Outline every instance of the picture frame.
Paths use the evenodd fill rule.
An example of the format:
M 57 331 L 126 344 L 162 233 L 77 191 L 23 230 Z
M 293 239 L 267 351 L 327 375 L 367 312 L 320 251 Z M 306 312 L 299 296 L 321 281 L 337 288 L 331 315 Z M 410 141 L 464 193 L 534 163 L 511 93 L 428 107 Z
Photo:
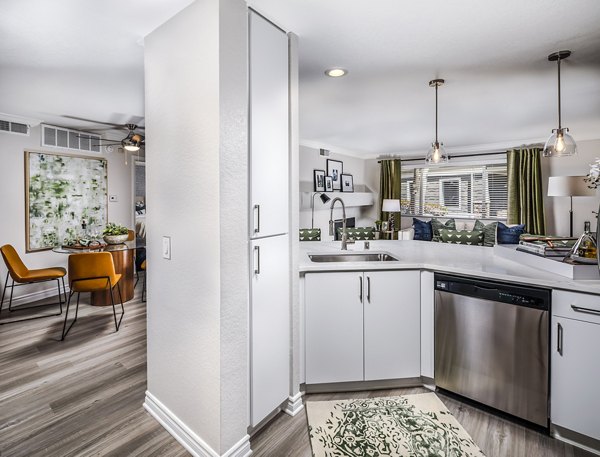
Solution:
M 342 184 L 341 191 L 344 192 L 354 192 L 353 180 L 353 176 L 350 174 L 341 174 L 341 186 Z
M 108 161 L 102 157 L 53 153 L 48 153 L 25 151 L 25 219 L 26 253 L 49 250 L 62 243 L 65 238 L 75 236 L 81 229 L 81 223 L 85 220 L 90 230 L 103 228 L 108 221 Z
M 325 171 L 323 170 L 314 169 L 313 171 L 314 191 L 317 192 L 324 192 L 325 190 Z
M 343 162 L 341 161 L 331 159 L 327 159 L 327 175 L 332 178 L 332 187 L 334 191 L 336 190 L 341 191 L 341 175 L 343 172 Z
M 325 192 L 333 192 L 333 186 L 332 177 L 330 176 L 325 176 Z

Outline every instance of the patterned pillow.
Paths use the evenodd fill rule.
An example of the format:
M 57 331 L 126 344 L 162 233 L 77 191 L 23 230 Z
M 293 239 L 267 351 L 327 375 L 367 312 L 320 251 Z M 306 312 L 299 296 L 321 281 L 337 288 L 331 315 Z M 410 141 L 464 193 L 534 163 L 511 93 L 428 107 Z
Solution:
M 496 243 L 496 234 L 497 230 L 498 222 L 493 222 L 489 224 L 484 224 L 481 220 L 476 220 L 476 221 L 472 230 L 481 231 L 484 233 L 484 246 L 494 246 Z
M 299 229 L 299 240 L 302 241 L 321 241 L 321 230 L 318 228 L 314 229 Z
M 424 221 L 414 218 L 413 217 L 414 238 L 412 239 L 416 240 L 431 241 L 433 236 L 432 226 L 430 221 Z
M 348 237 L 356 240 L 373 240 L 375 237 L 374 227 L 348 227 L 346 230 Z M 337 228 L 338 238 L 341 239 L 342 233 L 342 228 Z
M 455 230 L 445 229 L 440 229 L 440 241 L 444 243 L 460 244 L 469 245 L 483 245 L 484 239 L 484 232 L 480 231 Z
M 517 225 L 510 227 L 500 222 L 499 221 L 497 231 L 497 240 L 498 244 L 519 244 L 520 235 L 524 234 L 525 230 L 525 224 Z
M 452 218 L 443 223 L 437 218 L 431 218 L 432 234 L 432 241 L 436 241 L 436 242 L 440 241 L 439 231 L 443 228 L 445 229 L 456 230 L 456 226 L 455 219 Z

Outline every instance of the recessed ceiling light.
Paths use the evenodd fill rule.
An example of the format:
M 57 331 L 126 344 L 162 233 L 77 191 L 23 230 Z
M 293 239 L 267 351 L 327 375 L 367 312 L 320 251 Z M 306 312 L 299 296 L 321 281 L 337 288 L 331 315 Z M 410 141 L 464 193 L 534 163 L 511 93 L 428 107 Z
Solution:
M 325 73 L 327 76 L 336 78 L 337 77 L 341 77 L 347 74 L 348 72 L 347 70 L 340 68 L 332 68 L 327 70 L 326 69 Z

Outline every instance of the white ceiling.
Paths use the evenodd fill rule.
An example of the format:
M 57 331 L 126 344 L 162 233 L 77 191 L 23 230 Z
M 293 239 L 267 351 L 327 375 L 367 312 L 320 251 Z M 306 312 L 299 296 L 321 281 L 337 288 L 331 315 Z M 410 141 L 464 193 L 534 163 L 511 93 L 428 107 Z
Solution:
M 483 144 L 525 142 L 545 138 L 556 125 L 556 65 L 547 61 L 547 54 L 560 49 L 571 49 L 574 53 L 563 65 L 563 124 L 570 128 L 576 140 L 600 137 L 600 0 L 487 0 L 421 1 L 379 0 L 373 3 L 354 0 L 249 0 L 250 5 L 300 37 L 300 94 L 301 136 L 304 143 L 367 154 L 422 153 L 434 138 L 434 91 L 427 84 L 430 79 L 441 77 L 448 81 L 440 90 L 440 138 L 450 149 Z M 73 127 L 88 127 L 92 124 L 61 117 L 67 115 L 118 123 L 141 120 L 144 113 L 142 38 L 192 1 L 180 0 L 0 0 L 0 111 Z M 349 69 L 347 77 L 334 79 L 323 76 L 324 69 L 337 65 Z

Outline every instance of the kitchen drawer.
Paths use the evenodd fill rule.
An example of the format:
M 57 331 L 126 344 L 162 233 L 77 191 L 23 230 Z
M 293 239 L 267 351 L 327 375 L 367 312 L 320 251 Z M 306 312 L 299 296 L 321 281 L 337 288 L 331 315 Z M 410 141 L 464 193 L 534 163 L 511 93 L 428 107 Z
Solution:
M 557 316 L 600 324 L 600 296 L 588 294 L 569 292 L 568 291 L 554 290 L 552 296 L 552 315 Z

